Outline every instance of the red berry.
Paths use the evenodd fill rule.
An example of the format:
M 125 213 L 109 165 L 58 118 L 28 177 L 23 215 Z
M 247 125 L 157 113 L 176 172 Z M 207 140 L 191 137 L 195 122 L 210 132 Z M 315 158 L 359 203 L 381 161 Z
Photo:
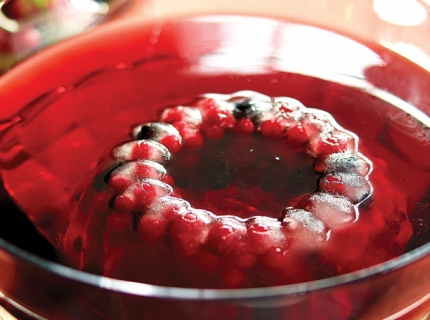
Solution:
M 203 146 L 204 142 L 202 137 L 200 133 L 198 132 L 197 131 L 194 135 L 190 135 L 187 139 L 184 139 L 184 145 L 186 145 L 187 147 L 196 148 L 194 149 L 200 148 Z
M 208 252 L 204 249 L 200 249 L 194 258 L 198 266 L 204 270 L 210 271 L 214 271 L 218 269 L 221 265 L 220 260 L 215 254 Z
M 172 224 L 169 231 L 169 236 L 171 244 L 181 255 L 186 256 L 191 256 L 196 254 L 199 250 L 202 240 L 202 233 L 204 230 L 205 226 L 204 222 L 199 219 L 195 214 L 190 212 L 186 214 L 175 219 Z
M 248 118 L 242 118 L 235 123 L 233 128 L 234 132 L 244 134 L 251 134 L 254 130 L 255 129 L 254 125 L 250 119 Z
M 161 143 L 172 153 L 176 153 L 180 151 L 182 147 L 182 139 L 179 137 L 175 135 L 168 135 L 160 140 L 160 144 Z
M 280 269 L 284 268 L 290 263 L 289 259 L 290 261 L 291 254 L 288 249 L 277 247 L 272 247 L 271 249 L 270 247 L 262 258 L 262 263 L 266 266 L 272 269 Z
M 173 123 L 183 121 L 193 123 L 196 125 L 200 124 L 201 120 L 202 120 L 200 111 L 197 108 L 178 106 L 170 108 L 164 110 L 159 120 L 162 122 L 173 124 Z
M 166 174 L 160 181 L 164 182 L 166 184 L 172 186 L 170 187 L 174 187 L 175 183 L 175 179 L 170 175 Z
M 266 137 L 273 138 L 281 138 L 284 134 L 284 126 L 276 119 L 270 119 L 272 120 L 267 120 L 262 123 L 261 126 L 260 130 L 262 134 Z
M 227 224 L 215 224 L 211 229 L 207 237 L 206 244 L 209 250 L 213 250 L 227 262 L 232 265 L 243 268 L 247 268 L 253 266 L 256 261 L 256 257 L 250 250 L 245 237 L 245 231 L 237 229 Z
M 118 161 L 124 162 L 137 160 L 141 159 L 152 160 L 158 162 L 162 162 L 167 161 L 170 157 L 170 153 L 167 148 L 163 145 L 157 142 L 150 140 L 145 140 L 141 141 L 134 141 L 126 143 L 116 148 L 112 152 L 112 158 Z
M 123 193 L 115 198 L 113 204 L 113 208 L 116 210 L 121 211 L 132 212 L 135 208 L 136 204 L 135 202 L 134 195 L 129 193 L 125 194 Z
M 287 135 L 287 139 L 294 142 L 299 143 L 303 143 L 307 141 L 308 140 L 308 136 L 305 129 L 299 124 L 300 125 L 297 125 L 288 130 Z
M 223 138 L 224 134 L 224 129 L 221 128 L 216 126 L 212 126 L 207 128 L 206 127 L 205 132 L 207 137 L 212 140 L 217 140 Z
M 225 110 L 224 110 L 217 108 L 213 108 L 204 113 L 206 114 L 204 116 L 205 125 L 210 126 L 214 126 L 218 127 L 223 128 L 231 127 L 234 123 L 234 119 L 231 113 Z
M 245 280 L 245 275 L 239 269 L 235 268 L 225 268 L 227 269 L 223 270 L 222 275 L 221 275 L 223 283 L 229 288 L 237 288 L 241 286 Z
M 155 241 L 160 240 L 164 237 L 166 228 L 168 222 L 162 217 L 157 217 L 149 216 L 144 215 L 139 221 L 137 227 L 137 231 L 142 238 L 149 241 Z
M 259 255 L 263 254 L 270 248 L 274 246 L 279 245 L 280 242 L 284 242 L 285 240 L 280 230 L 281 225 L 279 221 L 277 226 L 269 226 L 268 224 L 255 222 L 253 223 L 249 223 L 247 224 L 249 244 L 250 244 L 250 249 L 255 253 Z
M 128 186 L 132 181 L 131 182 L 131 177 L 127 176 L 117 175 L 112 175 L 109 180 L 109 185 L 114 189 L 119 191 L 123 190 L 128 187 Z
M 145 180 L 135 184 L 133 189 L 135 197 L 136 205 L 144 208 L 151 204 L 155 200 L 168 195 L 172 192 L 172 188 L 168 185 L 157 180 L 149 179 Z

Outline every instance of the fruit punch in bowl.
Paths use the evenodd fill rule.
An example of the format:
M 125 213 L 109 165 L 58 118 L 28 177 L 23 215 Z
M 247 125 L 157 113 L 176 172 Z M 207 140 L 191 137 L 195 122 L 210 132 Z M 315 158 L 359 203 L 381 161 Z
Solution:
M 0 246 L 0 265 L 6 276 L 0 276 L 0 290 L 4 300 L 32 317 L 73 319 L 220 319 L 417 319 L 425 315 L 429 307 L 429 210 L 430 152 L 429 147 L 430 75 L 426 65 L 415 63 L 363 34 L 341 31 L 338 26 L 291 17 L 239 15 L 237 9 L 172 14 L 157 2 L 143 7 L 141 14 L 108 23 L 77 37 L 54 46 L 21 63 L 0 78 L 0 164 L 3 186 L 1 207 L 4 215 Z M 150 18 L 152 12 L 165 13 L 165 18 Z M 354 19 L 354 5 L 344 8 Z M 371 10 L 376 15 L 378 7 L 376 0 Z

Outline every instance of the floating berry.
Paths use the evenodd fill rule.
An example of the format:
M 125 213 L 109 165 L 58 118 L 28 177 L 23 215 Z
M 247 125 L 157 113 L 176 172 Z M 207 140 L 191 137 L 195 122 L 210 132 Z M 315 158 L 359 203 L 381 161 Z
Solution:
M 322 192 L 316 192 L 302 199 L 299 204 L 300 207 L 312 213 L 316 218 L 320 220 L 329 228 L 333 228 L 354 221 L 356 217 L 355 209 L 352 203 L 345 197 Z
M 134 141 L 123 144 L 113 150 L 112 154 L 112 158 L 120 162 L 139 160 L 143 159 L 150 160 L 162 163 L 170 159 L 170 153 L 168 149 L 163 145 L 157 142 L 149 140 L 142 140 L 140 141 Z
M 294 142 L 299 143 L 305 143 L 308 139 L 308 134 L 307 134 L 305 129 L 299 124 L 289 129 L 287 133 L 287 139 Z
M 166 169 L 158 163 L 152 161 L 146 160 L 138 160 L 138 161 L 126 163 L 118 168 L 112 171 L 108 182 L 111 187 L 117 190 L 121 190 L 133 183 L 141 180 L 147 178 L 159 180 L 163 179 L 166 174 Z
M 204 237 L 204 233 L 206 225 L 196 214 L 191 211 L 191 212 L 185 214 L 176 218 L 170 227 L 169 232 L 170 243 L 181 255 L 186 256 L 191 256 L 197 254 L 199 250 Z
M 340 173 L 330 173 L 323 176 L 319 181 L 319 189 L 325 192 L 346 197 L 354 204 L 361 202 L 369 196 L 371 192 L 371 187 L 368 181 L 362 176 L 358 174 L 355 174 L 339 172 Z
M 170 124 L 164 123 L 151 122 L 153 123 L 147 123 L 143 125 L 136 127 L 133 131 L 133 137 L 138 140 L 151 140 L 156 141 L 160 143 L 166 147 L 169 151 L 174 153 L 178 152 L 181 148 L 182 144 L 182 138 L 178 130 Z
M 236 121 L 236 122 L 233 128 L 233 131 L 237 133 L 246 134 L 251 134 L 255 129 L 254 125 L 250 119 L 248 118 L 243 118 Z
M 204 142 L 198 127 L 192 123 L 190 123 L 183 121 L 173 122 L 173 126 L 175 126 L 180 133 L 182 138 L 183 142 L 184 145 L 189 147 L 198 148 L 202 146 Z
M 284 126 L 276 119 L 273 119 L 265 121 L 261 124 L 261 126 L 260 130 L 263 136 L 271 138 L 279 138 L 283 137 L 284 133 Z
M 224 284 L 229 288 L 236 288 L 240 287 L 245 280 L 245 276 L 242 271 L 236 268 L 227 268 L 223 270 L 221 277 Z
M 203 115 L 203 120 L 206 126 L 213 126 L 221 128 L 226 128 L 231 127 L 234 123 L 234 118 L 232 114 L 227 110 L 220 109 L 219 107 L 215 108 L 213 107 L 208 110 L 206 110 L 202 111 Z
M 145 208 L 149 205 L 155 200 L 168 195 L 172 192 L 172 188 L 168 185 L 164 183 L 157 180 L 151 179 L 145 179 L 141 181 L 132 184 L 119 195 L 115 200 L 113 206 L 116 209 L 122 211 L 126 210 L 131 211 L 139 210 L 141 208 Z
M 216 126 L 212 126 L 207 128 L 206 127 L 205 132 L 208 139 L 215 140 L 222 139 L 224 135 L 224 129 Z
M 287 243 L 287 239 L 281 230 L 282 225 L 278 220 L 262 217 L 257 217 L 248 220 L 247 227 L 248 241 L 250 245 L 251 251 L 259 255 L 264 254 L 269 248 L 283 246 Z
M 175 183 L 175 180 L 171 175 L 167 174 L 165 176 L 160 179 L 160 181 L 161 181 L 171 186 L 172 187 L 174 187 Z
M 162 239 L 165 235 L 166 228 L 170 222 L 190 211 L 190 207 L 189 203 L 183 200 L 167 196 L 154 200 L 150 206 L 138 213 L 143 214 L 140 218 L 137 227 L 137 231 L 141 236 L 142 238 L 153 241 Z
M 343 152 L 341 153 L 334 153 L 322 158 L 316 160 L 314 164 L 314 170 L 318 172 L 349 172 L 358 174 L 362 176 L 366 175 L 370 172 L 371 166 L 369 162 L 360 154 L 356 155 L 350 152 Z
M 228 101 L 234 103 L 233 115 L 236 120 L 239 120 L 245 118 L 250 119 L 255 126 L 259 126 L 263 120 L 266 113 L 272 110 L 272 104 L 267 99 L 261 100 L 258 99 L 259 96 L 252 94 L 249 97 L 245 96 L 241 96 L 240 93 L 246 93 L 244 92 L 240 92 Z
M 137 227 L 137 231 L 141 237 L 145 240 L 150 241 L 155 241 L 160 240 L 164 238 L 165 232 L 168 222 L 162 217 L 156 217 L 149 215 L 144 215 L 139 221 Z
M 173 124 L 174 123 L 183 121 L 191 123 L 196 126 L 200 125 L 202 121 L 202 116 L 198 108 L 186 107 L 180 106 L 165 109 L 161 115 L 160 120 L 162 122 Z
M 325 227 L 322 221 L 316 218 L 311 212 L 301 209 L 286 209 L 284 213 L 285 217 L 292 218 L 293 219 L 299 222 L 306 227 L 314 232 L 319 234 L 323 234 L 325 231 Z M 286 221 L 284 217 L 284 223 L 286 223 Z

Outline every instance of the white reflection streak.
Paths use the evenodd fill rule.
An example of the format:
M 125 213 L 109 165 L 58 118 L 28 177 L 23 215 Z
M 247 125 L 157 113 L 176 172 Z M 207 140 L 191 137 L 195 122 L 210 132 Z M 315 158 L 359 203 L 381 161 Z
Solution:
M 278 50 L 277 55 L 278 58 L 277 69 L 286 71 L 312 75 L 328 72 L 357 78 L 364 79 L 363 71 L 367 68 L 373 66 L 381 66 L 385 64 L 379 56 L 367 47 L 351 39 L 329 31 L 308 26 L 291 24 L 284 27 L 282 31 L 282 40 L 280 41 L 282 45 Z
M 415 26 L 419 25 L 425 21 L 428 15 L 426 9 L 419 3 L 415 0 L 374 0 L 373 5 L 374 10 L 377 14 L 381 20 L 388 22 L 395 25 L 404 26 Z
M 222 41 L 216 51 L 201 57 L 197 67 L 199 72 L 211 73 L 230 72 L 233 70 L 238 74 L 258 74 L 267 73 L 268 58 L 272 56 L 274 31 L 276 30 L 276 25 L 280 23 L 263 18 L 252 18 L 232 16 L 233 17 L 215 17 L 220 29 L 217 38 Z M 210 21 L 206 17 L 205 22 Z M 193 20 L 198 22 L 198 19 Z
M 426 70 L 430 71 L 430 56 L 420 48 L 412 44 L 403 42 L 393 43 L 386 41 L 381 41 L 381 45 L 399 54 L 417 64 Z

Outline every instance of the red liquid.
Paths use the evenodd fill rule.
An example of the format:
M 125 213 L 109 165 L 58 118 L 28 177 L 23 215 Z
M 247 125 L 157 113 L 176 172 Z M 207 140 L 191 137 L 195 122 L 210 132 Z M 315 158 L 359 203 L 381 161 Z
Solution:
M 374 163 L 374 170 L 370 179 L 375 190 L 373 198 L 360 206 L 360 219 L 350 228 L 334 231 L 324 254 L 328 261 L 320 255 L 301 258 L 300 263 L 289 265 L 292 276 L 273 276 L 273 270 L 267 271 L 259 261 L 254 268 L 245 270 L 246 281 L 241 286 L 249 287 L 274 285 L 306 281 L 361 269 L 401 255 L 406 248 L 412 232 L 408 221 L 412 221 L 415 235 L 409 245 L 409 250 L 426 242 L 427 222 L 422 220 L 427 214 L 430 161 L 428 127 L 395 106 L 379 98 L 379 90 L 372 94 L 347 84 L 366 85 L 363 79 L 381 89 L 385 89 L 405 101 L 414 102 L 423 110 L 430 110 L 430 76 L 418 67 L 379 47 L 368 48 L 348 39 L 301 25 L 276 23 L 266 20 L 228 22 L 196 20 L 166 24 L 160 29 L 132 30 L 136 44 L 125 53 L 117 46 L 117 59 L 110 61 L 110 67 L 97 69 L 97 56 L 69 69 L 92 70 L 84 77 L 64 83 L 61 73 L 44 75 L 58 85 L 58 90 L 46 92 L 40 88 L 35 100 L 22 93 L 13 107 L 23 107 L 17 114 L 21 119 L 10 117 L 13 111 L 4 113 L 11 119 L 2 136 L 2 175 L 6 186 L 18 205 L 25 211 L 36 226 L 51 242 L 66 262 L 88 271 L 124 279 L 171 286 L 204 287 L 226 287 L 224 269 L 206 270 L 196 260 L 165 252 L 169 241 L 145 242 L 137 234 L 130 217 L 110 222 L 109 192 L 104 177 L 111 168 L 108 154 L 114 146 L 129 140 L 128 134 L 133 124 L 157 120 L 157 110 L 165 106 L 182 104 L 205 92 L 230 93 L 240 90 L 255 90 L 271 96 L 288 96 L 300 100 L 305 106 L 329 111 L 341 126 L 356 133 L 360 139 L 360 151 Z M 252 39 L 243 38 L 251 25 L 257 25 L 267 33 L 256 33 Z M 335 53 L 318 45 L 322 42 L 338 46 Z M 347 56 L 352 52 L 357 53 L 357 59 Z M 33 100 L 20 106 L 19 101 Z

